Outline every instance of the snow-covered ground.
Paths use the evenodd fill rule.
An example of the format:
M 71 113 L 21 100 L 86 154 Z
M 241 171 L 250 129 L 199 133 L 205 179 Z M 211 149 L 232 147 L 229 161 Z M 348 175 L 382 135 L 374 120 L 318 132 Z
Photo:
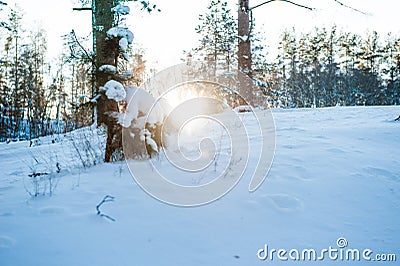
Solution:
M 101 164 L 84 169 L 69 140 L 61 136 L 58 142 L 51 144 L 51 138 L 43 138 L 41 145 L 30 147 L 28 142 L 0 144 L 0 265 L 186 265 L 348 265 L 366 265 L 366 261 L 346 261 L 330 259 L 327 252 L 323 261 L 294 261 L 289 258 L 289 250 L 293 250 L 316 249 L 319 257 L 323 249 L 337 249 L 343 253 L 348 249 L 371 250 L 370 259 L 379 254 L 395 254 L 400 261 L 400 122 L 392 122 L 400 113 L 400 107 L 337 107 L 320 109 L 273 110 L 276 126 L 276 151 L 274 163 L 266 180 L 254 194 L 247 191 L 250 177 L 245 175 L 237 186 L 225 196 L 210 204 L 193 208 L 176 207 L 159 202 L 145 193 L 134 181 L 125 163 Z M 32 197 L 27 193 L 35 190 L 30 179 L 33 170 L 50 173 L 42 178 L 53 176 L 53 195 L 42 196 Z M 115 197 L 115 201 L 106 203 L 99 209 L 115 221 L 96 215 L 96 206 L 107 194 Z M 283 255 L 290 261 L 280 261 L 277 251 L 263 261 L 258 256 L 265 256 L 265 244 L 271 250 L 285 249 L 287 253 Z M 338 248 L 338 238 L 346 238 L 347 247 Z M 253 138 L 250 130 L 251 145 L 257 145 L 258 138 Z M 399 262 L 380 262 L 379 265 L 395 265 Z M 250 113 L 239 114 L 249 121 Z

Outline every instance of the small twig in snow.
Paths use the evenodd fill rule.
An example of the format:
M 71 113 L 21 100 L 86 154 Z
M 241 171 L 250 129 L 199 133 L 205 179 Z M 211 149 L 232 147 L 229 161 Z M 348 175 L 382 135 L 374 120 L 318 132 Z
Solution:
M 105 214 L 100 211 L 100 208 L 104 203 L 109 202 L 113 202 L 115 198 L 113 196 L 107 195 L 106 195 L 100 203 L 96 206 L 97 214 L 98 215 L 102 217 L 104 217 L 114 222 L 116 221 L 115 219 Z

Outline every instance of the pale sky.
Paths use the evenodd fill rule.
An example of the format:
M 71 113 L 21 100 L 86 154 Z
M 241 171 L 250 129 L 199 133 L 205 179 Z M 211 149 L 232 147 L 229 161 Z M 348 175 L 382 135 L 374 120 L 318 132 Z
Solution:
M 330 26 L 335 23 L 341 29 L 347 30 L 362 34 L 368 31 L 376 30 L 381 33 L 392 32 L 399 35 L 400 31 L 398 19 L 398 11 L 400 7 L 400 0 L 340 0 L 345 4 L 361 10 L 369 15 L 364 15 L 345 8 L 339 5 L 333 0 L 293 0 L 294 2 L 316 8 L 316 11 L 310 11 L 279 1 L 270 3 L 254 10 L 258 30 L 266 33 L 271 52 L 275 50 L 274 46 L 283 28 L 290 28 L 294 26 L 298 31 L 307 31 L 317 26 Z M 195 33 L 194 29 L 198 23 L 198 15 L 204 12 L 210 0 L 151 0 L 151 3 L 157 4 L 162 11 L 161 13 L 154 12 L 150 15 L 137 9 L 133 9 L 128 19 L 130 29 L 135 33 L 135 42 L 140 44 L 146 51 L 148 63 L 156 66 L 158 70 L 181 62 L 182 52 L 195 47 L 199 36 Z M 24 10 L 25 28 L 29 30 L 39 24 L 47 31 L 49 52 L 49 57 L 56 57 L 60 52 L 62 42 L 60 36 L 69 32 L 74 28 L 78 35 L 87 36 L 90 32 L 91 15 L 89 11 L 72 11 L 72 7 L 79 7 L 75 0 L 7 0 L 11 7 L 15 3 Z M 238 0 L 227 0 L 235 14 Z M 254 6 L 265 1 L 261 0 L 250 0 L 250 6 Z

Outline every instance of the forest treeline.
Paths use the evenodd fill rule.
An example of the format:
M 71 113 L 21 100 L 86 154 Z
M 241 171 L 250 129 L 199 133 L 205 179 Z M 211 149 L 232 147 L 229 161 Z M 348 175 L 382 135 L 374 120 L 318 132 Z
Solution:
M 93 112 L 94 106 L 91 101 L 95 95 L 94 80 L 94 55 L 92 49 L 91 36 L 77 36 L 73 30 L 63 36 L 64 49 L 56 59 L 48 59 L 46 55 L 48 50 L 47 41 L 48 37 L 45 30 L 36 25 L 36 30 L 30 30 L 23 23 L 22 11 L 17 8 L 11 8 L 7 18 L 0 26 L 0 43 L 0 141 L 23 140 L 29 140 L 48 135 L 67 132 L 94 123 L 94 117 Z M 142 49 L 138 48 L 127 51 L 131 57 L 130 68 L 135 74 L 130 81 L 132 85 L 138 86 L 144 78 L 145 66 Z
M 30 140 L 38 137 L 67 131 L 88 123 L 91 119 L 91 108 L 83 108 L 91 96 L 90 60 L 82 54 L 74 55 L 67 50 L 73 50 L 73 46 L 69 44 L 72 37 L 68 33 L 65 37 L 65 50 L 60 54 L 59 58 L 50 62 L 46 58 L 47 48 L 47 35 L 44 29 L 38 27 L 34 30 L 29 30 L 23 23 L 21 10 L 14 8 L 9 11 L 6 23 L 7 27 L 0 28 L 1 35 L 0 64 L 0 141 L 11 140 Z
M 198 59 L 209 62 L 212 66 L 230 71 L 237 65 L 237 46 L 238 38 L 251 38 L 252 42 L 253 75 L 255 82 L 259 86 L 253 93 L 257 105 L 288 108 L 311 107 L 370 105 L 400 105 L 400 37 L 393 34 L 381 35 L 374 31 L 361 35 L 340 30 L 335 26 L 328 28 L 316 28 L 309 32 L 297 32 L 293 29 L 284 30 L 280 37 L 279 47 L 270 50 L 277 50 L 275 59 L 267 55 L 270 49 L 268 37 L 252 21 L 252 36 L 237 36 L 237 21 L 235 15 L 222 0 L 215 0 L 210 3 L 206 12 L 199 15 L 199 25 L 194 29 L 199 35 L 199 45 L 185 52 L 185 61 Z M 7 17 L 0 25 L 1 40 L 0 55 L 0 141 L 33 139 L 41 136 L 68 131 L 94 123 L 92 100 L 95 95 L 94 79 L 94 55 L 91 49 L 91 36 L 83 37 L 77 36 L 73 30 L 63 36 L 65 46 L 58 59 L 50 62 L 46 59 L 47 45 L 46 32 L 42 29 L 30 30 L 22 23 L 21 10 L 11 9 Z M 129 83 L 138 86 L 145 80 L 146 66 L 143 50 L 129 50 L 130 56 L 129 68 L 135 75 Z
M 329 28 L 323 27 L 315 27 L 311 32 L 297 32 L 294 28 L 284 30 L 281 35 L 278 47 L 270 47 L 268 37 L 262 31 L 262 27 L 257 27 L 254 17 L 250 27 L 251 31 L 250 36 L 237 36 L 237 21 L 236 16 L 225 1 L 219 0 L 212 0 L 204 13 L 199 15 L 199 24 L 195 29 L 199 36 L 199 45 L 186 53 L 187 57 L 184 61 L 196 59 L 208 61 L 210 66 L 230 71 L 237 62 L 237 44 L 238 38 L 246 39 L 250 37 L 252 48 L 252 73 L 256 84 L 260 86 L 260 90 L 252 91 L 258 105 L 277 107 L 312 107 L 370 105 L 398 105 L 400 101 L 400 37 L 393 34 L 381 35 L 375 31 L 366 32 L 362 35 L 340 30 L 334 25 Z M 274 51 L 275 57 L 267 56 L 270 50 Z
M 400 105 L 400 38 L 391 34 L 380 36 L 375 30 L 362 36 L 357 34 L 337 30 L 336 26 L 329 28 L 317 28 L 313 31 L 308 33 L 296 33 L 294 29 L 283 32 L 279 46 L 279 53 L 274 63 L 268 64 L 267 69 L 258 69 L 257 74 L 261 80 L 269 84 L 266 91 L 269 101 L 274 105 L 279 105 L 289 107 L 320 107 L 340 105 L 344 106 L 367 105 Z

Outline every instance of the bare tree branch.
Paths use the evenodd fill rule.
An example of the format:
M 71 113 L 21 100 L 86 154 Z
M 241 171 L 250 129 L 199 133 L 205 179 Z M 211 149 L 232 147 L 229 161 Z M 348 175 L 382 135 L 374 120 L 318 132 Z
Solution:
M 332 0 L 334 1 L 340 5 L 344 7 L 348 8 L 356 12 L 358 12 L 364 15 L 366 15 L 368 14 L 364 12 L 359 10 L 359 9 L 354 8 L 345 4 L 338 0 Z
M 253 7 L 249 8 L 249 10 L 252 10 L 266 4 L 276 1 L 280 1 L 289 3 L 299 7 L 304 8 L 310 10 L 314 10 L 316 9 L 306 6 L 293 2 L 289 0 L 270 0 L 265 2 L 264 2 Z
M 92 64 L 97 68 L 96 62 L 95 61 L 93 57 L 89 55 L 88 51 L 85 49 L 79 41 L 74 30 L 72 30 L 71 33 L 74 39 L 74 40 L 85 54 L 90 61 L 91 59 Z
M 92 8 L 88 7 L 84 7 L 80 8 L 73 8 L 73 11 L 92 11 Z

